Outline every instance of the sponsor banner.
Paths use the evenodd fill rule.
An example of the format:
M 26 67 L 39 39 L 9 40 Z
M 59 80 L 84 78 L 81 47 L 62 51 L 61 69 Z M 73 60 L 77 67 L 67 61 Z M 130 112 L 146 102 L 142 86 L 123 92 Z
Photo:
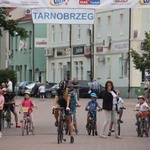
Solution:
M 3 7 L 18 7 L 35 8 L 39 8 L 43 7 L 48 8 L 68 8 L 91 8 L 95 9 L 102 8 L 146 8 L 150 7 L 150 0 L 0 0 L 0 6 Z
M 65 56 L 69 54 L 68 50 L 70 49 L 67 48 L 63 48 L 61 49 L 57 49 L 57 56 Z
M 63 9 L 46 9 L 42 8 L 44 9 L 34 9 L 32 10 L 32 14 L 33 22 L 36 23 L 41 23 L 58 24 L 94 24 L 94 9 Z
M 40 48 L 44 48 L 48 47 L 48 42 L 47 38 L 35 38 L 35 47 Z

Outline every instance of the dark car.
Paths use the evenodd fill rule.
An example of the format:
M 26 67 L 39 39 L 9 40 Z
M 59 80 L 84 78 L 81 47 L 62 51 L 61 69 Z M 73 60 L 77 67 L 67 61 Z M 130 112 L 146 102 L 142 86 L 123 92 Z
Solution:
M 45 89 L 45 97 L 48 98 L 54 97 L 56 93 L 56 91 L 59 87 L 59 84 L 56 84 L 50 88 Z
M 40 95 L 38 89 L 40 87 L 41 83 L 37 84 L 34 84 L 36 85 L 32 88 L 31 95 L 31 96 L 40 97 Z M 49 82 L 45 89 L 45 93 L 45 97 L 49 98 L 51 97 L 47 97 L 48 93 L 46 93 L 49 89 L 50 89 L 55 85 L 58 83 Z M 46 96 L 46 94 L 47 94 L 47 95 Z
M 34 81 L 24 81 L 22 82 L 21 82 L 18 89 L 18 93 L 20 96 L 24 94 L 25 88 L 26 86 L 32 83 L 34 83 Z

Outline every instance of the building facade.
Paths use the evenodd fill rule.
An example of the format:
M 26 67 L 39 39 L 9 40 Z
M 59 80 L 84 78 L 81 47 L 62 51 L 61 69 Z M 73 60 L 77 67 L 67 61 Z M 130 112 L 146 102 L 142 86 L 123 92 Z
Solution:
M 59 82 L 64 78 L 69 79 L 73 79 L 71 78 L 75 77 L 79 80 L 90 80 L 90 60 L 89 56 L 90 50 L 90 40 L 89 31 L 91 27 L 92 26 L 86 25 L 63 25 L 59 24 L 61 25 L 49 25 L 48 28 L 48 33 L 49 45 L 46 51 L 47 67 L 47 80 L 50 81 L 55 82 Z

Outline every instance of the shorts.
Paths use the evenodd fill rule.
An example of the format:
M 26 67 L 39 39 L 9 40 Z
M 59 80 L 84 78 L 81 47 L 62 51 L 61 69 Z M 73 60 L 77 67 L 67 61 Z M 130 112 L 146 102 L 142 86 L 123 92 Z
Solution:
M 44 92 L 40 92 L 40 96 L 44 96 L 45 93 Z
M 13 112 L 15 111 L 14 106 L 16 104 L 4 104 L 3 110 L 5 111 L 9 109 L 10 106 L 10 111 Z
M 58 100 L 57 105 L 59 105 L 59 106 L 64 108 L 65 112 L 66 117 L 67 116 L 70 116 L 71 118 L 72 113 L 68 111 L 66 111 L 67 101 L 63 99 L 59 99 L 61 100 Z

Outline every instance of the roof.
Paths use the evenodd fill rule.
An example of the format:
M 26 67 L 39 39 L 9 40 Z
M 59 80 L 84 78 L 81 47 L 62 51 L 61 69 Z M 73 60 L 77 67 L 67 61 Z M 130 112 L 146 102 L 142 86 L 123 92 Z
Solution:
M 24 21 L 32 20 L 32 14 L 26 14 L 25 16 L 17 19 L 15 20 L 19 22 Z

